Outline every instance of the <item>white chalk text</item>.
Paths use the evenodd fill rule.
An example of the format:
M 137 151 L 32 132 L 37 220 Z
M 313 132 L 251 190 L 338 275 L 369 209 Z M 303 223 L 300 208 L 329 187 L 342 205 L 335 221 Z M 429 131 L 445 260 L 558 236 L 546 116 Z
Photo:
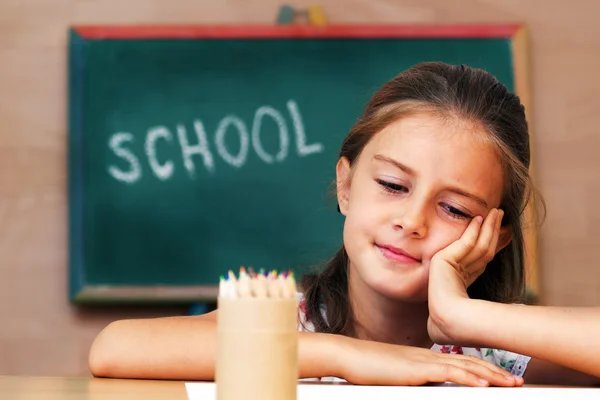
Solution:
M 290 131 L 283 113 L 270 106 L 260 106 L 255 113 L 250 130 L 245 122 L 234 114 L 227 115 L 219 121 L 211 142 L 202 121 L 198 119 L 193 121 L 193 132 L 189 132 L 183 124 L 176 124 L 176 136 L 166 126 L 155 126 L 147 130 L 144 143 L 144 153 L 147 163 L 155 178 L 161 181 L 165 181 L 172 177 L 177 167 L 174 160 L 160 158 L 160 146 L 178 144 L 181 154 L 181 164 L 191 179 L 195 178 L 198 162 L 209 174 L 216 171 L 215 160 L 217 156 L 231 167 L 238 169 L 244 166 L 251 151 L 266 164 L 283 163 L 289 156 L 291 138 L 294 144 L 297 156 L 304 157 L 322 152 L 324 148 L 323 144 L 317 142 L 308 144 L 303 120 L 297 103 L 293 100 L 289 100 L 286 105 L 291 122 L 292 130 Z M 130 132 L 118 132 L 111 136 L 108 143 L 109 149 L 129 167 L 124 168 L 113 165 L 108 166 L 108 173 L 119 182 L 126 184 L 134 184 L 142 178 L 143 170 L 140 160 L 130 146 L 136 140 Z M 278 134 L 278 150 L 272 154 L 265 150 L 261 134 L 263 123 L 268 120 L 275 124 Z M 231 141 L 231 134 L 239 145 L 235 150 L 227 147 L 226 136 Z

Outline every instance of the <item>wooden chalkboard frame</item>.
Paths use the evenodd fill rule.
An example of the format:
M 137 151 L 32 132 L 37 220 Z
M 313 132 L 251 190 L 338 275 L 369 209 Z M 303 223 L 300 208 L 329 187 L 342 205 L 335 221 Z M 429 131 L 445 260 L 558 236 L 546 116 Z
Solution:
M 512 54 L 515 91 L 525 106 L 531 131 L 529 57 L 526 26 L 519 24 L 503 24 L 499 25 L 331 25 L 324 27 L 305 25 L 257 25 L 239 26 L 235 25 L 171 26 L 136 25 L 126 26 L 110 26 L 78 25 L 70 28 L 71 37 L 69 51 L 69 165 L 69 257 L 70 299 L 76 303 L 138 301 L 159 301 L 194 302 L 200 299 L 213 300 L 217 294 L 217 288 L 212 286 L 155 286 L 151 287 L 90 285 L 85 280 L 83 237 L 84 232 L 83 207 L 84 202 L 82 160 L 81 151 L 75 151 L 81 147 L 83 139 L 81 100 L 83 95 L 78 72 L 83 67 L 81 57 L 82 47 L 86 39 L 126 39 L 229 38 L 366 38 L 414 39 L 419 38 L 501 38 L 509 40 L 512 46 Z M 527 281 L 530 294 L 537 297 L 539 290 L 539 275 L 535 207 L 528 207 L 526 218 L 530 223 L 525 233 Z

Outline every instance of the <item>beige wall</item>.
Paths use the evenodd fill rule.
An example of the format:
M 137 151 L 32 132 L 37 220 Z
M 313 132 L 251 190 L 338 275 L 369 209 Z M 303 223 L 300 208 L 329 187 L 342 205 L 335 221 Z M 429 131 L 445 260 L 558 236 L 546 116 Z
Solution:
M 69 305 L 66 298 L 67 275 L 65 169 L 66 144 L 65 49 L 67 25 L 78 23 L 272 23 L 279 7 L 277 1 L 224 0 L 218 1 L 180 0 L 1 0 L 0 5 L 0 363 L 0 374 L 31 374 L 70 375 L 87 374 L 86 358 L 89 346 L 96 333 L 111 320 L 128 316 L 182 314 L 184 309 L 142 310 L 77 310 Z M 541 289 L 547 303 L 571 305 L 600 304 L 600 267 L 595 251 L 600 241 L 600 137 L 597 133 L 600 126 L 600 25 L 597 21 L 600 5 L 597 1 L 525 0 L 334 0 L 322 1 L 331 22 L 375 23 L 526 22 L 531 32 L 533 102 L 531 111 L 534 130 L 535 165 L 538 184 L 547 201 L 549 216 L 540 233 Z M 288 2 L 299 6 L 309 1 Z

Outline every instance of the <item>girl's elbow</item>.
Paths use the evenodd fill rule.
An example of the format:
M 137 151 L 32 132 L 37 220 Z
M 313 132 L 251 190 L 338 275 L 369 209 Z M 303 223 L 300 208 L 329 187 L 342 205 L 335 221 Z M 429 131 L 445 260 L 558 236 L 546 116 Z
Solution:
M 96 337 L 91 345 L 88 357 L 88 366 L 91 374 L 95 377 L 110 377 L 118 363 L 117 357 L 119 352 L 114 348 L 115 341 L 114 334 L 119 321 L 111 323 L 102 330 Z

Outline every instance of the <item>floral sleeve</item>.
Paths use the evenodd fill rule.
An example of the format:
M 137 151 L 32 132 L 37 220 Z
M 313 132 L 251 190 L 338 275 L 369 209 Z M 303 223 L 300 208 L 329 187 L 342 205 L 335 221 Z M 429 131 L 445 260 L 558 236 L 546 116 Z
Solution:
M 465 347 L 444 345 L 445 346 L 435 345 L 432 348 L 433 351 L 450 354 L 461 354 L 475 356 L 496 365 L 517 376 L 522 376 L 525 372 L 528 363 L 531 359 L 531 357 L 503 350 L 487 348 L 469 348 Z
M 498 366 L 517 376 L 522 376 L 525 372 L 528 363 L 531 359 L 531 357 L 507 351 L 488 348 L 476 348 L 481 355 L 481 358 Z

